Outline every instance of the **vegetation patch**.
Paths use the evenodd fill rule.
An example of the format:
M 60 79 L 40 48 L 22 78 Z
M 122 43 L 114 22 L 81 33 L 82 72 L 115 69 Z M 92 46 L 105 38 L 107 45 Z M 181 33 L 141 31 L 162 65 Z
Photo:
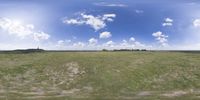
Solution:
M 41 100 L 61 100 L 65 99 L 70 100 L 105 100 L 109 99 L 114 100 L 154 100 L 158 99 L 167 100 L 198 100 L 200 95 L 200 66 L 200 56 L 198 53 L 162 52 L 139 52 L 141 51 L 133 52 L 128 51 L 120 52 L 114 52 L 47 52 L 39 53 L 17 54 L 0 54 L 0 99 L 15 100 L 40 99 Z

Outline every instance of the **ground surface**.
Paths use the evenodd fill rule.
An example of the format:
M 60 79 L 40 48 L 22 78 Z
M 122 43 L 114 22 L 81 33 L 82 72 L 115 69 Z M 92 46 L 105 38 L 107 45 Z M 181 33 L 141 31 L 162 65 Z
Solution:
M 167 52 L 45 52 L 43 53 L 35 53 L 21 54 L 7 53 L 9 54 L 1 53 L 0 56 L 0 100 L 200 100 L 200 53 L 189 53 Z

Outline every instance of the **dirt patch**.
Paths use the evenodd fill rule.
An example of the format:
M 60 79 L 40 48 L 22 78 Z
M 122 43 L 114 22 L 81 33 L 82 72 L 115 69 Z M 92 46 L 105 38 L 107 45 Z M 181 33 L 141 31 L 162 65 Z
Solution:
M 75 93 L 80 91 L 80 89 L 73 89 L 69 90 L 63 90 L 61 93 L 61 95 L 67 95 Z
M 5 90 L 1 89 L 0 92 L 1 93 L 5 93 Z
M 89 91 L 93 91 L 93 88 L 89 86 L 85 86 L 84 88 L 83 86 L 83 90 Z
M 188 92 L 182 91 L 172 91 L 172 92 L 161 94 L 162 96 L 169 97 L 177 97 L 182 96 L 188 94 Z
M 55 87 L 61 85 L 68 85 L 78 78 L 80 76 L 84 74 L 86 72 L 77 64 L 79 63 L 73 62 L 69 62 L 71 63 L 67 63 L 61 66 L 60 66 L 53 68 L 48 68 L 48 67 L 45 69 L 44 70 L 45 74 L 49 79 L 53 85 Z
M 78 63 L 71 62 L 73 63 L 68 63 L 65 65 L 69 67 L 67 69 L 68 75 L 70 78 L 70 80 L 74 80 L 72 79 L 78 75 L 84 74 L 86 72 L 82 70 L 81 71 L 79 66 Z
M 149 91 L 143 91 L 141 92 L 140 92 L 136 95 L 141 96 L 149 96 L 153 94 Z

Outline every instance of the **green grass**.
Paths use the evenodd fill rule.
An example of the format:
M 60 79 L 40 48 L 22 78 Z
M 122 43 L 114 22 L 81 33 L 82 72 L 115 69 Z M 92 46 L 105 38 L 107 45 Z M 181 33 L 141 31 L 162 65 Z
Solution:
M 0 100 L 30 100 L 38 99 L 36 100 L 196 100 L 200 99 L 200 53 L 158 52 L 45 52 L 41 53 L 16 54 L 9 53 L 0 54 Z

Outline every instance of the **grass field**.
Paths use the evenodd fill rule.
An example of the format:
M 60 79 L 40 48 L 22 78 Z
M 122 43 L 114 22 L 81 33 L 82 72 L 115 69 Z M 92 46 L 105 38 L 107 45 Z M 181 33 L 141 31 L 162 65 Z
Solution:
M 0 100 L 200 100 L 200 53 L 167 52 L 44 52 L 42 53 L 26 53 L 28 54 L 4 53 L 0 53 Z

